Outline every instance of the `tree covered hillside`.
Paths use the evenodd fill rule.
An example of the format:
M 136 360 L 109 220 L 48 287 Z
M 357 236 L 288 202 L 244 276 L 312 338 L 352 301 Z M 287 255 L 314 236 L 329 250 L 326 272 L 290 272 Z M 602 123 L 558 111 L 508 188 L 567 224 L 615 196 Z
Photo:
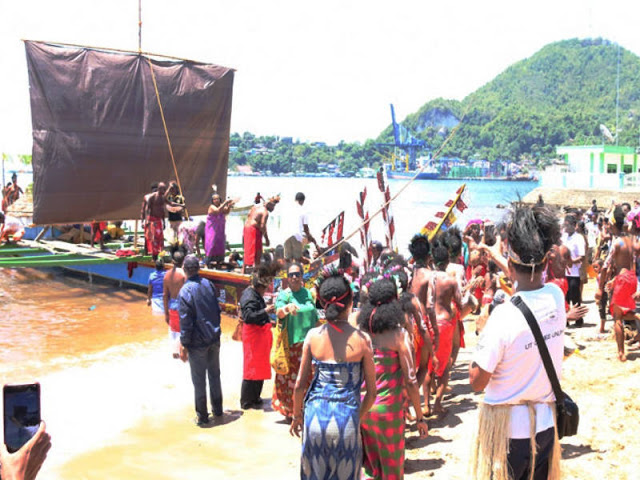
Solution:
M 571 145 L 598 144 L 604 141 L 598 125 L 605 124 L 615 136 L 616 114 L 616 86 L 618 55 L 620 59 L 619 140 L 620 145 L 637 146 L 640 124 L 640 57 L 606 40 L 598 39 L 573 39 L 549 44 L 534 55 L 511 66 L 493 80 L 460 101 L 440 99 L 431 100 L 404 120 L 403 124 L 423 139 L 435 150 L 441 145 L 448 134 L 464 115 L 463 123 L 455 136 L 442 153 L 448 156 L 458 156 L 463 158 L 518 159 L 530 158 L 538 161 L 554 157 L 555 145 Z M 377 139 L 383 142 L 392 141 L 392 131 L 389 125 Z

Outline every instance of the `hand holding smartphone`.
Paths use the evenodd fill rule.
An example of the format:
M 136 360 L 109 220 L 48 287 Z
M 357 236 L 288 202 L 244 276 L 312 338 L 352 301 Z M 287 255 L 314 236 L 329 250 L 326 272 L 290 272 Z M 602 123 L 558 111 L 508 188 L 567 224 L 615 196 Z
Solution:
M 13 453 L 17 451 L 35 435 L 41 423 L 40 384 L 38 383 L 18 385 L 5 385 L 3 388 L 3 412 L 4 434 L 4 442 L 9 453 Z

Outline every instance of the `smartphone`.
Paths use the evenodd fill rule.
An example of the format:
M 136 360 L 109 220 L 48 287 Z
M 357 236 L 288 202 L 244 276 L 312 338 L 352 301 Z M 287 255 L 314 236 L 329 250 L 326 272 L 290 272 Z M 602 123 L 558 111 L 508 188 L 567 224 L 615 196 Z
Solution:
M 40 390 L 40 383 L 31 383 L 33 384 L 15 385 L 4 385 L 3 390 L 3 399 L 4 441 L 8 451 L 13 453 L 20 449 L 28 440 L 34 436 L 38 429 L 41 421 Z

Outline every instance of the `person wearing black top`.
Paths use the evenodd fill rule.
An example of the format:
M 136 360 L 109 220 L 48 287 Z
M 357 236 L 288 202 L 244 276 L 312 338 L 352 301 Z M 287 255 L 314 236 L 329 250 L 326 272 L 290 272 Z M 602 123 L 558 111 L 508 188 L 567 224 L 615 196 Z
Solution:
M 243 353 L 244 357 L 243 368 L 243 378 L 241 390 L 240 404 L 242 409 L 258 408 L 262 406 L 261 394 L 264 380 L 271 378 L 271 368 L 269 358 L 272 344 L 271 321 L 269 314 L 276 312 L 274 304 L 267 306 L 263 297 L 269 284 L 269 279 L 261 277 L 258 273 L 254 273 L 252 280 L 252 286 L 244 290 L 240 300 L 243 325 L 242 333 Z

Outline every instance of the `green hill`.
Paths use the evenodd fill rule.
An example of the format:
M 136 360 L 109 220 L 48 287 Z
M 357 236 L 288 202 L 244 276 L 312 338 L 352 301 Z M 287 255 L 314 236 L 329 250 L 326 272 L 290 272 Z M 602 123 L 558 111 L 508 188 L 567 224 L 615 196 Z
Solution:
M 640 123 L 640 57 L 604 39 L 572 39 L 547 45 L 531 57 L 512 65 L 494 79 L 471 94 L 461 101 L 440 99 L 431 100 L 401 122 L 436 150 L 466 112 L 460 129 L 441 155 L 469 158 L 508 159 L 533 159 L 538 161 L 554 157 L 555 146 L 562 144 L 569 145 L 598 144 L 604 141 L 598 125 L 605 124 L 615 136 L 616 114 L 616 85 L 618 61 L 620 56 L 619 141 L 621 145 L 637 146 Z M 378 136 L 378 141 L 392 141 L 392 130 L 390 125 Z

